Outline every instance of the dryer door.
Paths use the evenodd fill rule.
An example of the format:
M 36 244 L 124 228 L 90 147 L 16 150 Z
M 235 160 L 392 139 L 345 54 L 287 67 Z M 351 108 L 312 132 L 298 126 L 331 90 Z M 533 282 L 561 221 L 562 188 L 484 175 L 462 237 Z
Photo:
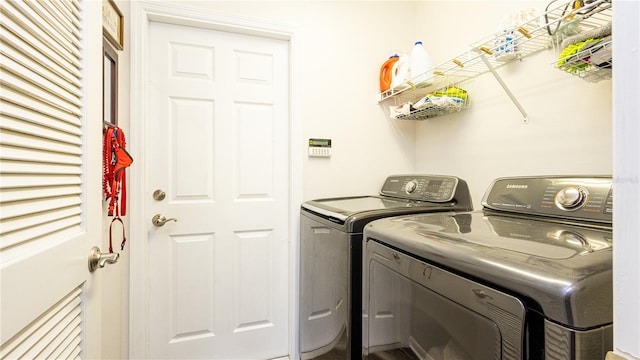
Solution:
M 326 225 L 308 217 L 302 212 L 301 216 L 300 253 L 300 336 L 301 358 L 306 359 L 321 355 L 331 350 L 348 329 L 349 279 L 349 268 L 350 250 L 348 233 Z
M 464 360 L 521 359 L 523 347 L 523 327 L 525 312 L 523 304 L 517 299 L 426 263 L 374 241 L 367 241 L 366 248 L 368 302 L 368 339 L 364 341 L 371 358 L 404 359 L 415 356 L 421 359 L 459 359 Z

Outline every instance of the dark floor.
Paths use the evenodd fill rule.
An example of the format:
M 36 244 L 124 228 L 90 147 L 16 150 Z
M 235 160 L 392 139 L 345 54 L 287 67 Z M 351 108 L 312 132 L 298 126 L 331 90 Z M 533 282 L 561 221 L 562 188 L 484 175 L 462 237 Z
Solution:
M 365 360 L 419 360 L 419 359 L 410 348 L 400 348 L 396 349 L 376 352 L 362 358 Z M 312 360 L 344 360 L 347 358 L 346 353 L 346 343 L 341 341 L 329 352 L 315 358 Z
M 343 335 L 332 350 L 324 354 L 314 358 L 313 360 L 345 360 L 347 357 L 347 339 L 346 332 L 344 332 Z
M 419 359 L 410 348 L 400 348 L 384 351 L 378 351 L 363 357 L 363 360 L 419 360 Z M 347 338 L 346 331 L 338 342 L 337 342 L 332 350 L 320 356 L 313 358 L 313 360 L 343 360 L 347 359 Z
M 364 358 L 366 360 L 418 360 L 420 359 L 415 355 L 411 349 L 407 348 L 401 348 L 397 349 L 389 350 L 387 351 L 377 352 L 369 355 Z

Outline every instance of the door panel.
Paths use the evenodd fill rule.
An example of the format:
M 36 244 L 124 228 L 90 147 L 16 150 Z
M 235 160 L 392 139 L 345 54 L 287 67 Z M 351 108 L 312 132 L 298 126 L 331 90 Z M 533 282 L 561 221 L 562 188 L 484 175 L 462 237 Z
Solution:
M 301 236 L 301 242 L 300 246 L 301 258 L 314 260 L 301 264 L 301 282 L 300 321 L 301 325 L 300 336 L 300 346 L 303 359 L 327 353 L 340 339 L 342 334 L 349 329 L 348 308 L 349 301 L 348 294 L 348 273 L 350 251 L 349 246 L 349 233 L 328 227 L 309 217 L 302 215 L 300 220 Z
M 86 75 L 101 72 L 101 4 L 73 1 L 58 2 L 4 1 L 0 5 L 2 17 L 0 56 L 0 181 L 0 358 L 99 358 L 101 354 L 101 314 L 96 300 L 102 295 L 87 267 L 90 248 L 100 242 L 100 192 L 101 146 L 100 121 L 101 79 Z
M 411 320 L 406 306 L 402 306 L 412 297 L 412 289 L 410 284 L 405 278 L 381 263 L 394 265 L 394 260 L 387 258 L 382 254 L 375 253 L 375 260 L 369 261 L 369 273 L 370 279 L 368 285 L 369 294 L 368 323 L 368 340 L 365 345 L 372 351 L 407 346 L 402 340 L 409 338 L 409 325 Z
M 178 219 L 159 227 L 149 224 L 150 358 L 271 358 L 286 355 L 288 351 L 288 217 L 289 197 L 288 110 L 288 43 L 284 41 L 191 27 L 150 22 L 149 52 L 153 58 L 149 72 L 150 105 L 149 114 L 154 123 L 149 141 L 149 194 L 158 188 L 166 192 L 165 200 L 155 200 L 149 196 L 147 218 L 156 214 Z

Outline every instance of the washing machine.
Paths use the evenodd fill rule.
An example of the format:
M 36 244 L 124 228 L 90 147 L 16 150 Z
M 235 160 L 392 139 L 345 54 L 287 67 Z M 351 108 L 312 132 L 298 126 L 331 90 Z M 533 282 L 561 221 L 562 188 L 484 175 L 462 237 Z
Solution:
M 363 228 L 368 222 L 385 217 L 416 213 L 466 211 L 472 210 L 472 202 L 467 183 L 458 177 L 437 175 L 393 175 L 386 179 L 378 195 L 331 198 L 308 201 L 301 205 L 299 319 L 300 359 L 362 359 L 362 332 L 363 328 L 362 291 Z
M 479 359 L 541 359 L 602 360 L 612 348 L 612 248 L 613 244 L 612 225 L 613 196 L 611 176 L 546 176 L 501 178 L 494 181 L 483 197 L 481 210 L 457 213 L 400 216 L 373 221 L 365 226 L 365 304 L 369 315 L 365 352 L 369 359 Z

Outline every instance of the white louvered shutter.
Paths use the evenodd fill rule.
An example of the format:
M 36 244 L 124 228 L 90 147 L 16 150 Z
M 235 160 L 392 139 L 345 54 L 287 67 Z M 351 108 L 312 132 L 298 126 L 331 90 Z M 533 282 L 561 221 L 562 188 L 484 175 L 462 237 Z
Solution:
M 18 335 L 2 345 L 1 359 L 80 359 L 81 348 L 80 344 L 81 322 L 81 289 L 76 289 L 51 308 Z
M 76 3 L 64 1 L 7 1 L 2 3 L 1 98 L 0 172 L 1 237 L 0 246 L 1 251 L 22 246 L 66 230 L 78 231 L 81 220 L 81 176 L 82 172 L 81 87 L 79 9 Z
M 1 32 L 0 63 L 0 263 L 7 288 L 15 289 L 14 264 L 42 253 L 83 232 L 83 104 L 81 3 L 71 0 L 2 0 L 0 7 Z M 39 309 L 40 313 L 26 319 L 26 323 L 4 322 L 0 358 L 5 359 L 24 359 L 81 358 L 82 286 L 62 290 L 67 295 L 56 295 L 55 300 L 42 306 L 32 299 L 25 299 L 25 304 Z M 22 319 L 3 307 L 2 317 Z M 4 303 L 7 296 L 21 294 L 2 294 Z

